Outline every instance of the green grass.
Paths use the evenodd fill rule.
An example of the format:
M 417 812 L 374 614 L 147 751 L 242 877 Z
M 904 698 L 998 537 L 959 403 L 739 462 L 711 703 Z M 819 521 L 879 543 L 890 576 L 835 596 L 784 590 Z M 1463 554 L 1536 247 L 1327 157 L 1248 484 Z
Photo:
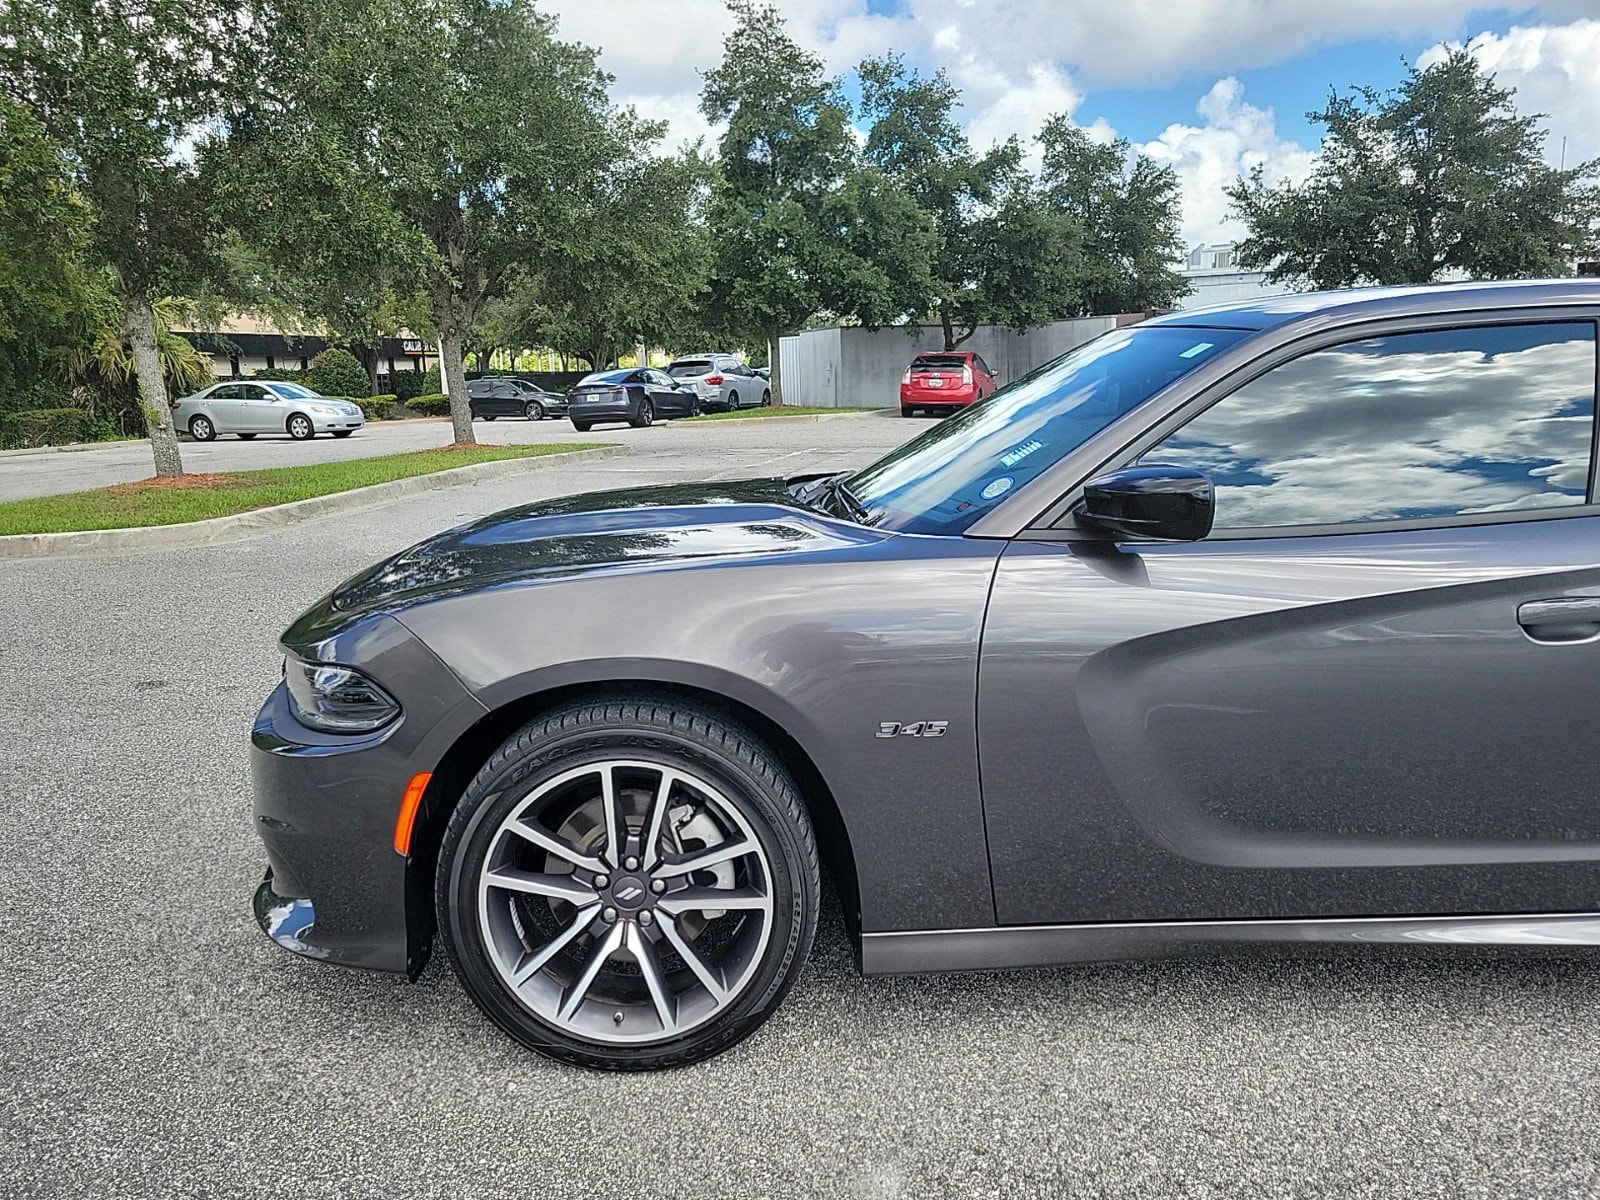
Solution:
M 697 417 L 685 419 L 707 421 L 718 420 L 762 418 L 776 418 L 809 415 L 879 411 L 868 407 L 828 407 L 783 406 L 779 407 L 740 409 L 728 412 L 704 413 Z
M 468 450 L 429 450 L 352 460 L 232 473 L 211 485 L 170 488 L 132 484 L 0 504 L 0 535 L 94 530 L 177 524 L 213 518 L 473 464 L 597 448 L 590 444 L 532 445 L 484 446 Z

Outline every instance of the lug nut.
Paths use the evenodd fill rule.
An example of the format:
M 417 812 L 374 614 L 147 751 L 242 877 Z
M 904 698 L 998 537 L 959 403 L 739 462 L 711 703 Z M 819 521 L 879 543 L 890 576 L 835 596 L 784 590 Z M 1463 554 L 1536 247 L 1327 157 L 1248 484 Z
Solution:
M 651 891 L 657 894 L 664 892 L 667 886 L 665 881 L 661 879 L 656 879 L 651 881 L 650 886 Z
M 602 911 L 602 916 L 605 921 L 609 923 L 614 922 L 617 918 L 617 910 L 613 907 L 608 906 Z
M 637 857 L 629 856 L 624 860 L 624 867 L 628 870 L 636 870 L 639 864 Z
M 639 914 L 638 921 L 644 925 L 650 925 L 653 921 L 653 914 L 648 909 Z
M 607 887 L 609 883 L 609 878 L 604 874 L 599 874 L 594 879 L 593 886 L 598 889 L 602 889 Z

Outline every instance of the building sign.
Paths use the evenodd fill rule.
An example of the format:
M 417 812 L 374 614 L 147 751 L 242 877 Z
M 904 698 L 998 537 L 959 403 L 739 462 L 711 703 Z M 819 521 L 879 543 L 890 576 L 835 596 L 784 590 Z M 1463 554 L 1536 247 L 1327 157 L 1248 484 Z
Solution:
M 408 356 L 425 356 L 437 354 L 436 347 L 430 345 L 419 339 L 404 339 L 402 343 L 402 353 Z

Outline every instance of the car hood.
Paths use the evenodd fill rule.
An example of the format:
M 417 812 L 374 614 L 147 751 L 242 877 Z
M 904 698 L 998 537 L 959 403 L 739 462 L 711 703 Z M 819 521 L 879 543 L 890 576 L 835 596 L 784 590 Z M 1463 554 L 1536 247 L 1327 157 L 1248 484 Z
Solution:
M 602 570 L 642 570 L 672 568 L 692 563 L 821 552 L 884 538 L 889 535 L 824 515 L 795 501 L 782 478 L 734 482 L 673 485 L 590 493 L 507 509 L 427 539 L 344 583 L 325 602 L 336 612 L 385 612 L 460 591 L 577 575 Z

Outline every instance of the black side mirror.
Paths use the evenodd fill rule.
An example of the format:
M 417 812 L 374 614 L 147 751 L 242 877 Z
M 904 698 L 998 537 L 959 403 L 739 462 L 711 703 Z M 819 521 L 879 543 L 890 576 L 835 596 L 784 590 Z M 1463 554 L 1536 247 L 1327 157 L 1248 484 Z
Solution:
M 1117 535 L 1147 540 L 1192 541 L 1203 539 L 1211 532 L 1214 516 L 1214 487 L 1207 476 L 1196 470 L 1175 466 L 1153 465 L 1125 469 L 1094 478 L 1086 484 L 1080 516 L 1085 523 Z

